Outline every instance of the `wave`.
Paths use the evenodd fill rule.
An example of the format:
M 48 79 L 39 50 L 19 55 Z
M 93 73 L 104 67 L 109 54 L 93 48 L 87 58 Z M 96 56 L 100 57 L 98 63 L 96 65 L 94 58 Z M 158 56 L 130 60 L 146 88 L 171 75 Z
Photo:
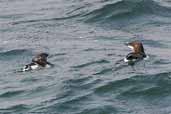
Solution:
M 22 24 L 33 23 L 42 22 L 55 21 L 59 21 L 71 19 L 76 17 L 80 15 L 70 15 L 72 16 L 64 17 L 58 17 L 60 18 L 56 17 L 52 18 L 40 19 L 33 19 L 21 21 L 12 22 L 11 24 L 13 25 Z
M 0 112 L 4 114 L 8 114 L 12 112 L 17 114 L 18 113 L 23 112 L 27 112 L 25 111 L 29 109 L 27 105 L 21 104 L 13 106 L 9 107 L 11 108 L 5 109 L 0 109 Z
M 0 60 L 8 60 L 6 61 L 10 60 L 10 59 L 15 57 L 16 56 L 20 56 L 24 54 L 26 55 L 30 55 L 31 53 L 31 51 L 30 50 L 22 49 L 13 49 L 15 50 L 11 50 L 0 52 Z
M 103 64 L 108 63 L 110 62 L 104 59 L 101 60 L 93 61 L 85 63 L 75 66 L 72 67 L 75 68 L 82 68 L 95 64 Z
M 144 15 L 152 15 L 152 14 L 156 15 L 169 16 L 170 18 L 171 14 L 169 13 L 171 10 L 171 8 L 163 6 L 162 6 L 158 3 L 154 1 L 150 0 L 122 0 L 114 3 L 106 4 L 100 8 L 89 12 L 87 14 L 83 15 L 85 18 L 85 22 L 94 22 L 98 21 L 113 20 L 118 20 L 118 21 L 123 19 L 125 20 L 132 19 L 139 16 Z
M 8 91 L 4 93 L 0 94 L 0 97 L 6 98 L 5 97 L 7 98 L 12 97 L 16 95 L 18 95 L 24 93 L 24 91 L 22 90 L 17 90 L 15 91 Z
M 63 17 L 54 17 L 44 18 L 32 19 L 16 21 L 11 23 L 12 25 L 23 24 L 31 23 L 55 21 L 72 20 L 79 20 L 79 21 L 88 23 L 101 22 L 115 21 L 123 23 L 123 21 L 127 21 L 126 22 L 129 20 L 129 22 L 135 21 L 136 17 L 145 16 L 155 16 L 157 15 L 166 17 L 170 17 L 171 15 L 170 10 L 171 12 L 171 8 L 169 7 L 160 5 L 159 3 L 152 0 L 118 0 L 120 1 L 108 2 L 109 1 L 100 3 L 104 5 L 102 5 L 96 6 L 96 4 L 93 4 L 92 7 L 94 8 L 89 8 L 90 6 L 86 4 L 83 5 L 85 6 L 76 6 L 70 7 L 70 8 L 69 12 L 65 12 L 67 16 Z M 67 6 L 66 9 L 68 9 Z M 144 17 L 147 18 L 149 17 Z
M 132 98 L 144 96 L 142 97 L 148 97 L 153 96 L 154 98 L 159 96 L 170 94 L 170 88 L 169 88 L 171 84 L 171 80 L 170 78 L 171 72 L 162 72 L 164 73 L 159 73 L 151 75 L 136 75 L 132 77 L 120 80 L 117 81 L 117 80 L 106 83 L 108 84 L 101 85 L 101 86 L 96 88 L 95 92 L 97 95 L 110 94 L 109 96 L 111 96 L 111 93 L 115 93 L 115 95 L 112 96 L 114 96 L 116 95 L 116 98 L 120 99 L 121 98 L 128 98 L 126 97 Z

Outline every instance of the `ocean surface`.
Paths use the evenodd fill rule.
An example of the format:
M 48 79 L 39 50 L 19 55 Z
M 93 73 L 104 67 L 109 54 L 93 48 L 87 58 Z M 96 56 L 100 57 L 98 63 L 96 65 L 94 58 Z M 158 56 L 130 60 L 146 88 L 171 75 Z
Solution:
M 0 0 L 0 114 L 171 114 L 171 0 Z M 146 54 L 150 57 L 147 61 L 142 61 L 136 64 L 133 68 L 122 61 L 123 59 L 131 50 L 123 44 L 135 40 L 139 40 L 143 42 Z M 27 72 L 20 72 L 22 67 L 26 64 L 30 63 L 33 57 L 40 52 L 46 52 L 50 54 L 48 61 L 56 65 L 52 68 L 44 69 Z

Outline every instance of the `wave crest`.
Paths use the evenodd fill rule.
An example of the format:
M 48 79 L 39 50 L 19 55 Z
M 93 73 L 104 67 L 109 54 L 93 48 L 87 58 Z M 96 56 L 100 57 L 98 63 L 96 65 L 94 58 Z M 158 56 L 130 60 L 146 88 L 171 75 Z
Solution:
M 98 21 L 113 20 L 119 20 L 126 19 L 126 20 L 134 18 L 138 16 L 152 14 L 166 16 L 171 16 L 169 13 L 171 10 L 171 8 L 162 6 L 158 3 L 154 1 L 150 0 L 122 0 L 117 2 L 103 5 L 101 8 L 91 11 L 84 15 L 85 19 L 85 22 L 94 22 Z

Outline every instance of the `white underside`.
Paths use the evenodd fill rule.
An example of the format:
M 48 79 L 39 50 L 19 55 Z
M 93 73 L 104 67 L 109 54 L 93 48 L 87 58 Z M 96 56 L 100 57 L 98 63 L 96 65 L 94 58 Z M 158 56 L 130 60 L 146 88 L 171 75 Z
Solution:
M 32 65 L 31 68 L 33 70 L 38 69 L 40 66 L 36 64 L 37 65 Z
M 125 58 L 124 57 L 124 62 L 128 62 L 129 60 Z
M 25 67 L 21 70 L 24 72 L 30 70 L 25 68 Z
M 44 67 L 48 68 L 52 67 L 52 66 L 48 64 Z
M 127 46 L 132 50 L 134 50 L 134 47 L 130 45 Z
M 48 68 L 52 67 L 52 66 L 48 64 L 44 67 L 41 66 L 37 64 L 33 65 L 29 66 L 31 67 L 25 68 L 24 66 L 23 71 L 35 70 L 43 68 Z
M 133 46 L 129 45 L 127 46 L 132 50 L 134 50 Z M 126 58 L 124 58 L 124 62 L 128 62 L 131 61 Z
M 127 62 L 125 63 L 130 62 L 136 62 L 138 60 L 136 59 L 129 60 L 125 58 L 124 57 L 124 62 Z
M 34 70 L 42 68 L 50 68 L 52 66 L 48 64 L 44 67 L 41 66 L 37 64 L 30 67 L 32 68 L 30 69 Z
M 148 60 L 149 58 L 148 54 L 145 58 L 142 59 L 144 60 Z M 126 58 L 124 58 L 124 62 L 128 62 L 131 60 L 129 60 Z M 137 61 L 134 59 L 132 60 L 131 61 Z

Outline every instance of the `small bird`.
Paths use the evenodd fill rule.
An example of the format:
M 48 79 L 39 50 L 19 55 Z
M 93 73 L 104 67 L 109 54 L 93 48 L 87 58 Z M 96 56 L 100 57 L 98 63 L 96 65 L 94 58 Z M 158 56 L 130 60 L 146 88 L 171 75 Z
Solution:
M 48 68 L 53 66 L 53 64 L 52 64 L 47 61 L 47 57 L 50 56 L 46 53 L 41 53 L 37 55 L 33 58 L 31 63 L 24 66 L 22 70 L 23 71 L 28 71 L 42 68 Z
M 124 61 L 128 63 L 129 65 L 133 65 L 137 62 L 144 59 L 147 59 L 149 57 L 145 54 L 143 44 L 139 41 L 132 41 L 134 42 L 126 43 L 126 45 L 134 52 L 129 53 L 124 59 Z

